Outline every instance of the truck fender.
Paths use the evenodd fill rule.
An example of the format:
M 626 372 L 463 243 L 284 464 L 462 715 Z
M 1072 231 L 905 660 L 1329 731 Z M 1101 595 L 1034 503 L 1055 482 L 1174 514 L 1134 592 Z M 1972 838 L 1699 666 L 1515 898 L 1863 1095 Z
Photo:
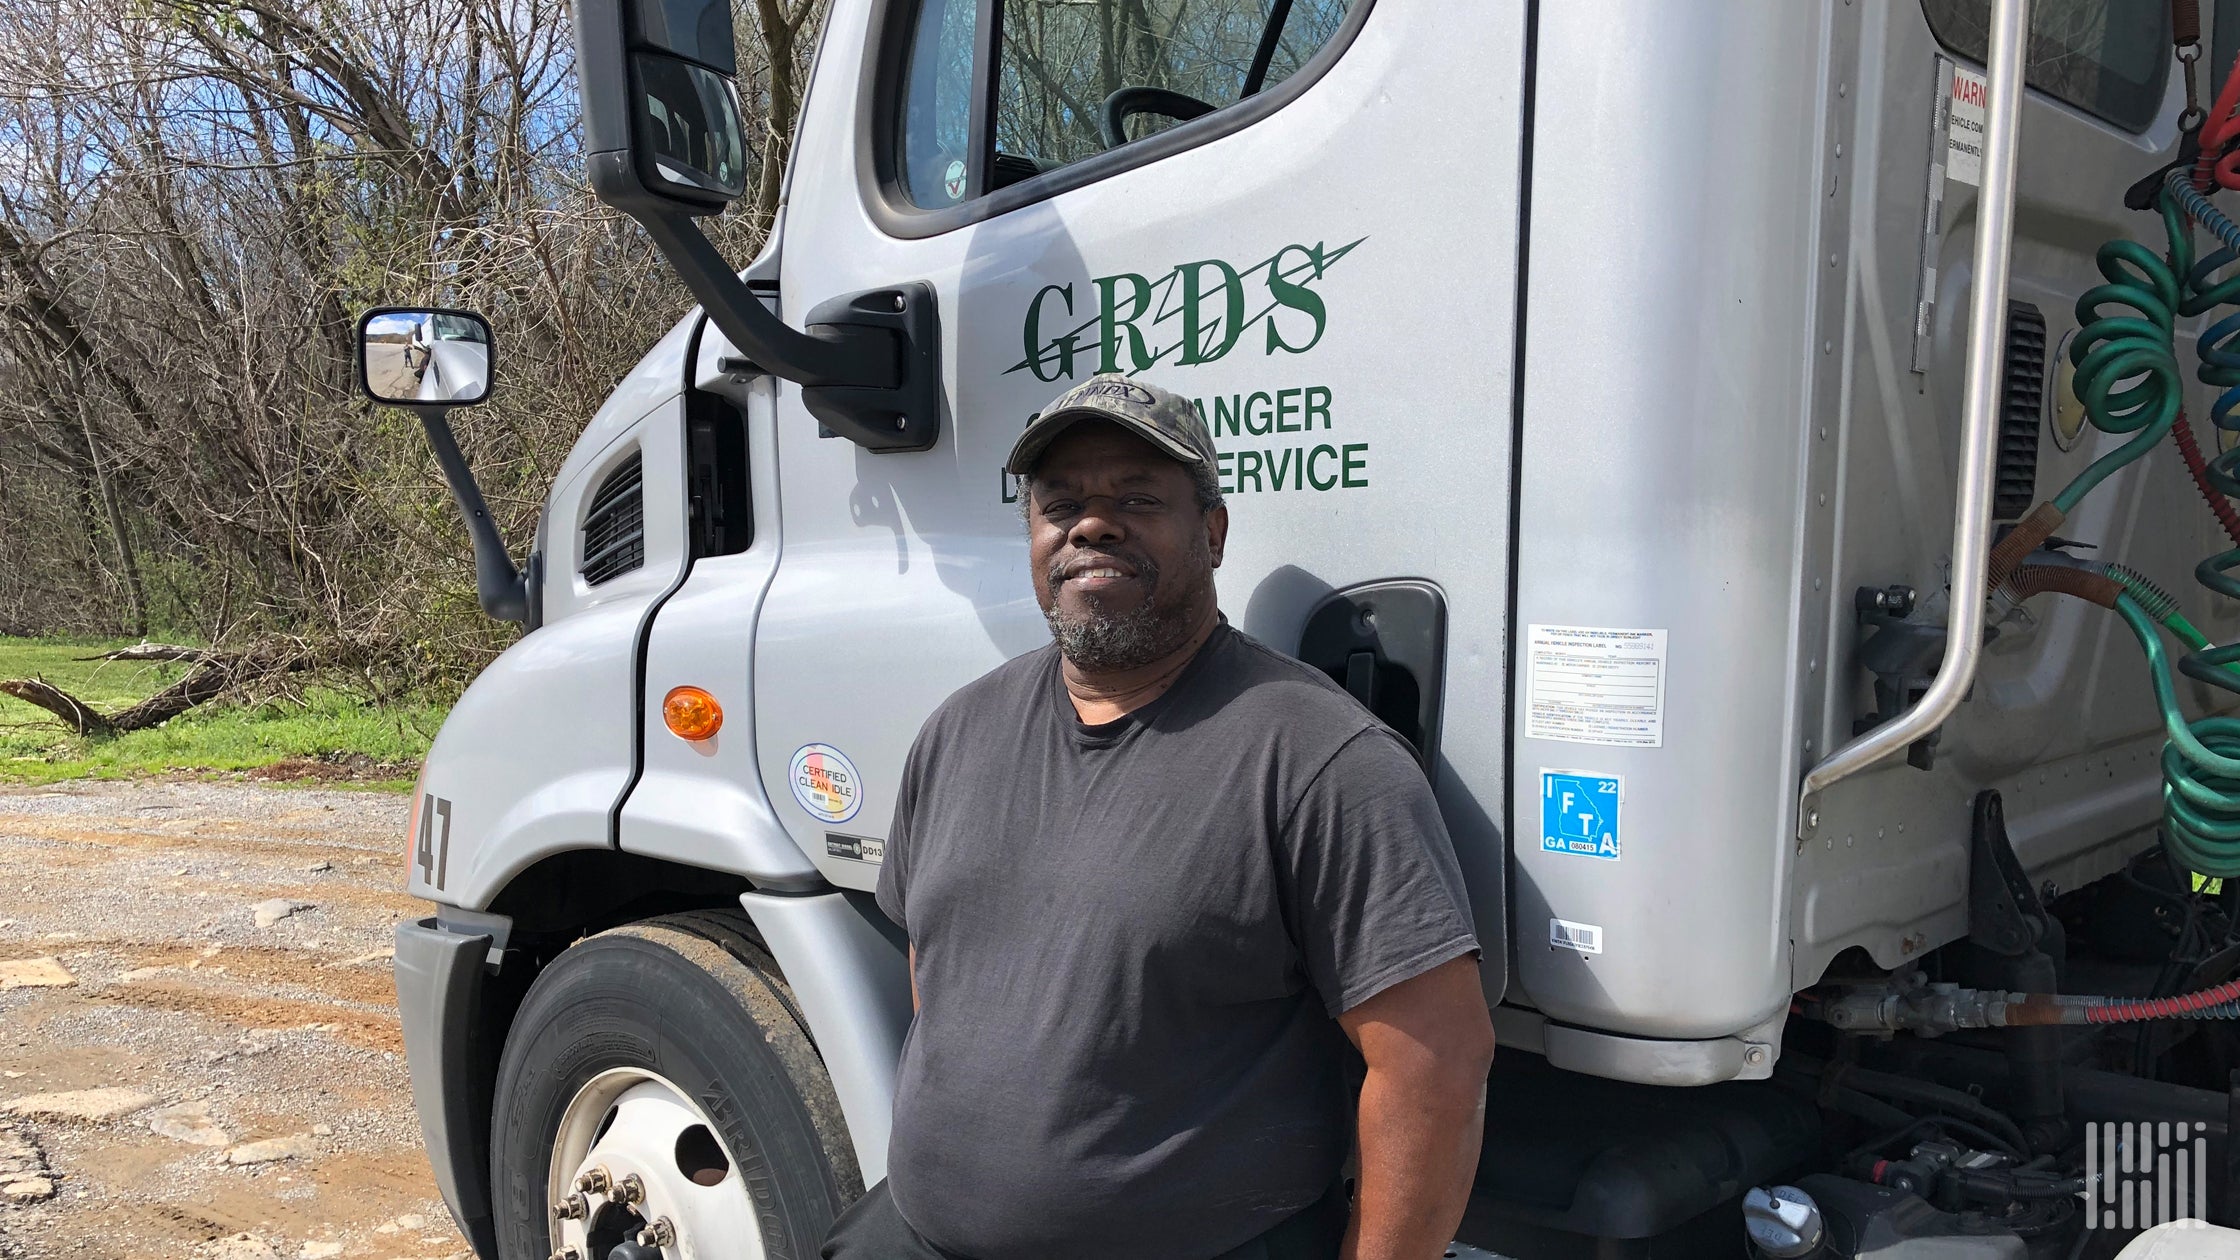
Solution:
M 739 898 L 791 989 L 832 1082 L 867 1188 L 886 1177 L 889 1134 L 899 1055 L 913 1014 L 906 939 L 900 929 L 884 916 L 868 893 L 837 891 L 803 896 L 750 891 Z

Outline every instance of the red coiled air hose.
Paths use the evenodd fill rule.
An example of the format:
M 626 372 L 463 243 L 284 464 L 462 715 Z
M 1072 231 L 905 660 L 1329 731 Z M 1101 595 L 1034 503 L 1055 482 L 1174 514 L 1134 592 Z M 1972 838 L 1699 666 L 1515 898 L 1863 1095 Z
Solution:
M 2240 152 L 2227 152 L 2240 138 L 2240 59 L 2235 60 L 2199 132 L 2200 149 L 2191 178 L 2196 190 L 2206 193 L 2215 188 L 2240 188 Z
M 2206 462 L 2193 433 L 2186 413 L 2181 409 L 2171 432 L 2196 487 L 2235 546 L 2240 548 L 2240 510 L 2236 510 L 2232 502 L 2212 485 L 2207 477 Z
M 2166 1018 L 2181 1018 L 2240 999 L 2240 978 L 2211 988 L 2168 998 L 2112 1001 L 2085 1009 L 2085 1022 L 2089 1024 L 2116 1024 Z

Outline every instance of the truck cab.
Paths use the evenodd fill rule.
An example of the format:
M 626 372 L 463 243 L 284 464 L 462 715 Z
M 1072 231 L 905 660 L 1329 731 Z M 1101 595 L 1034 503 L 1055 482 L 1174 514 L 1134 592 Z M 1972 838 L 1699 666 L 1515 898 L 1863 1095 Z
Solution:
M 2189 94 L 2162 6 L 2040 0 L 2011 73 L 1991 63 L 2016 0 L 1641 4 L 1581 0 L 831 1 L 767 247 L 740 273 L 698 231 L 743 179 L 727 7 L 579 0 L 576 14 L 593 184 L 641 222 L 701 300 L 599 406 L 555 481 L 528 565 L 492 561 L 530 629 L 475 680 L 436 738 L 414 798 L 409 886 L 435 913 L 400 928 L 396 968 L 416 1097 L 442 1193 L 484 1260 L 660 1253 L 810 1255 L 832 1215 L 883 1174 L 896 1059 L 912 1013 L 903 939 L 872 904 L 901 767 L 920 722 L 955 688 L 1046 641 L 1005 451 L 1035 410 L 1090 373 L 1142 374 L 1195 400 L 1214 435 L 1234 523 L 1219 590 L 1234 624 L 1328 672 L 1417 749 L 1463 862 L 1499 1037 L 1483 1165 L 1462 1241 L 1525 1255 L 1664 1256 L 1735 1250 L 1748 1221 L 1763 1255 L 1867 1255 L 1875 1238 L 1971 1237 L 1986 1255 L 2058 1255 L 2085 1226 L 2017 1170 L 2071 1167 L 2092 1123 L 2191 1123 L 2226 1168 L 2233 1046 L 2209 1033 L 2119 1062 L 2079 1037 L 2016 1051 L 2020 1030 L 1834 1029 L 1820 996 L 2031 987 L 1986 959 L 1988 917 L 2006 905 L 2057 974 L 2142 993 L 2180 958 L 2167 915 L 2229 929 L 2229 897 L 2161 869 L 2165 728 L 2120 621 L 2085 603 L 1979 596 L 1977 552 L 2122 439 L 2088 422 L 2066 366 L 2101 241 L 2160 231 L 2125 195 L 2177 155 Z M 2237 608 L 2191 582 L 2195 560 L 2228 547 L 2173 454 L 2117 471 L 2050 538 L 2143 572 L 2217 644 L 2240 632 Z M 1855 739 L 1892 736 L 1961 656 L 1971 676 L 1946 717 L 1841 778 L 1812 776 Z M 1928 1171 L 1901 1185 L 1845 1158 L 1887 1129 Z M 1832 1250 L 1782 1252 L 1764 1229 L 1801 1198 Z M 2194 53 L 2222 76 L 2240 28 L 2219 3 Z M 474 344 L 502 382 L 504 328 Z M 2033 1113 L 2026 1076 L 2067 1086 Z

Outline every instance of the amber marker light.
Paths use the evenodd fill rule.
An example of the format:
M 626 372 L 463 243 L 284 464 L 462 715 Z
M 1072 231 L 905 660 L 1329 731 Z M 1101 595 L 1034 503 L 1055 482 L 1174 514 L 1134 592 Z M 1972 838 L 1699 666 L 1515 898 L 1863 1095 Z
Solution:
M 713 695 L 701 688 L 693 686 L 679 686 L 666 693 L 662 708 L 665 724 L 672 733 L 685 740 L 699 742 L 715 737 L 723 724 L 722 708 Z

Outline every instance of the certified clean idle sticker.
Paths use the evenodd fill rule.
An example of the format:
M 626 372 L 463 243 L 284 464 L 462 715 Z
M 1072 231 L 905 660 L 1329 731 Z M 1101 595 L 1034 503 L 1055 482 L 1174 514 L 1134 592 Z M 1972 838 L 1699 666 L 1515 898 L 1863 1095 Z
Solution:
M 788 776 L 794 798 L 807 812 L 826 823 L 842 823 L 855 816 L 862 802 L 862 782 L 853 763 L 837 749 L 820 743 L 802 746 L 792 757 Z

